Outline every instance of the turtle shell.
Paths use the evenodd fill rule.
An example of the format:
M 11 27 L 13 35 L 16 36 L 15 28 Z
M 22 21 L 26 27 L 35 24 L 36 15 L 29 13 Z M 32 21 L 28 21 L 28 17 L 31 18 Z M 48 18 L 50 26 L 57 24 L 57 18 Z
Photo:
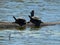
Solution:
M 39 17 L 35 16 L 34 16 L 31 18 L 38 20 L 39 20 Z

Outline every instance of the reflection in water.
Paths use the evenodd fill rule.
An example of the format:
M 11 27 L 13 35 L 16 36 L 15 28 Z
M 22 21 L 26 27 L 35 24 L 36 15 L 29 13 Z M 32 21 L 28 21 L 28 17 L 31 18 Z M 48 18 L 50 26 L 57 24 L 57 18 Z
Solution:
M 31 31 L 36 30 L 36 31 L 41 29 L 43 27 L 39 27 L 33 26 L 34 27 L 30 27 L 30 29 Z
M 26 27 L 18 27 L 17 29 L 23 31 L 21 30 L 26 30 Z

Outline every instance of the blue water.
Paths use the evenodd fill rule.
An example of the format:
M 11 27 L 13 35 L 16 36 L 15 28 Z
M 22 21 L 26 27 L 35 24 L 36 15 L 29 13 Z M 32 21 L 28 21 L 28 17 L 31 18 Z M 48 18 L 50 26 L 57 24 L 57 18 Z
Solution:
M 0 0 L 0 21 L 7 22 L 14 22 L 14 20 L 12 16 L 15 16 L 17 18 L 21 17 L 27 20 L 28 22 L 29 20 L 28 15 L 30 15 L 31 10 L 34 10 L 35 12 L 35 16 L 37 16 L 44 22 L 59 22 L 60 20 L 60 0 Z M 0 45 L 60 45 L 60 25 L 56 25 L 52 26 L 46 26 L 39 28 L 34 28 L 28 27 L 24 29 L 0 29 Z

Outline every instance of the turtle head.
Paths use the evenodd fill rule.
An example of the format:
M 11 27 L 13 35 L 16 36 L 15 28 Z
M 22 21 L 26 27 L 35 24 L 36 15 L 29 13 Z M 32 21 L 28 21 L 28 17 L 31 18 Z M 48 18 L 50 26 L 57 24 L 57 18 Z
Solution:
M 34 15 L 34 10 L 33 9 L 30 13 L 32 18 Z

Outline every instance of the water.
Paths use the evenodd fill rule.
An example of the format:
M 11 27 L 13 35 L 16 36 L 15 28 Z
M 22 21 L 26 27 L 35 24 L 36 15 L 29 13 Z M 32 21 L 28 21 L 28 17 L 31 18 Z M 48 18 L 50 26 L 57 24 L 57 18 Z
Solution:
M 60 0 L 0 0 L 0 21 L 2 21 L 6 22 L 4 21 L 9 22 L 14 22 L 14 20 L 12 16 L 15 16 L 16 18 L 21 17 L 27 20 L 28 22 L 29 20 L 28 15 L 30 15 L 31 10 L 34 10 L 35 12 L 35 16 L 39 16 L 40 19 L 44 22 L 56 22 L 60 21 Z M 55 25 L 53 26 L 47 26 L 39 28 L 34 28 L 28 27 L 24 29 L 19 29 L 21 30 L 17 29 L 0 29 L 0 45 L 60 45 L 60 25 Z

